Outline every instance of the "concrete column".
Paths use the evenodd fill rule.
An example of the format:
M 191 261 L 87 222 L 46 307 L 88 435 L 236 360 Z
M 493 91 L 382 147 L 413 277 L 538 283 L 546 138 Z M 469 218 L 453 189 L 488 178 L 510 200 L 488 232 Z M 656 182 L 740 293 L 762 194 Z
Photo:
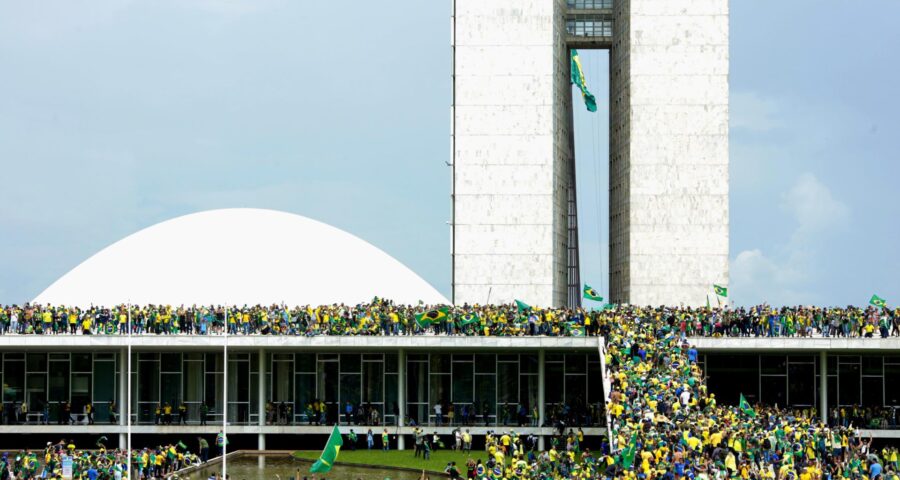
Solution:
M 819 390 L 819 401 L 820 417 L 823 422 L 827 423 L 828 419 L 828 387 L 827 364 L 827 351 L 821 350 L 819 357 L 819 371 L 820 375 Z
M 258 435 L 258 450 L 262 451 L 266 449 L 266 441 L 264 433 L 260 432 Z M 263 469 L 266 467 L 266 459 L 265 455 L 258 455 L 258 468 Z
M 118 367 L 119 371 L 118 380 L 118 395 L 116 401 L 117 412 L 119 416 L 118 425 L 122 427 L 126 427 L 126 411 L 125 404 L 127 400 L 127 376 L 129 372 L 127 370 L 128 365 L 127 358 L 127 348 L 123 348 L 119 350 L 118 361 Z M 119 447 L 124 450 L 127 440 L 127 435 L 123 428 L 119 435 Z
M 405 423 L 404 421 L 406 414 L 406 352 L 402 349 L 398 351 L 398 405 L 399 417 L 397 420 L 398 429 L 397 442 L 397 450 L 405 450 L 405 440 L 402 431 Z
M 545 422 L 545 352 L 542 348 L 538 353 L 538 417 L 539 415 L 538 426 L 542 428 Z M 539 435 L 538 440 L 538 450 L 545 450 L 545 440 L 543 435 Z
M 265 418 L 267 398 L 266 391 L 266 354 L 265 349 L 260 348 L 258 352 L 259 359 L 258 360 L 258 427 L 259 431 L 258 436 L 258 450 L 266 450 L 265 434 L 263 430 L 265 426 Z M 265 455 L 258 455 L 258 464 L 259 468 L 265 468 Z

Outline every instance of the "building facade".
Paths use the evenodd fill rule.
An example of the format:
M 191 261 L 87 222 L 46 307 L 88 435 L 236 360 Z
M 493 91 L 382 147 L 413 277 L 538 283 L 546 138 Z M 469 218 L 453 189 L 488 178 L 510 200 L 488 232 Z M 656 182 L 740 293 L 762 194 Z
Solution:
M 570 56 L 570 48 L 594 48 L 610 50 L 610 95 L 606 108 L 610 117 L 610 298 L 614 303 L 703 305 L 714 284 L 728 284 L 728 0 L 539 0 L 524 2 L 509 0 L 456 0 L 453 5 L 452 30 L 453 105 L 451 118 L 453 302 L 458 303 L 510 302 L 516 298 L 538 305 L 572 305 L 580 302 Z
M 415 424 L 447 436 L 457 427 L 468 428 L 478 439 L 490 430 L 514 429 L 522 435 L 553 436 L 554 426 L 568 411 L 578 415 L 578 423 L 590 439 L 605 434 L 604 394 L 598 337 L 304 337 L 140 336 L 134 338 L 128 362 L 128 337 L 108 336 L 0 336 L 0 376 L 3 386 L 2 448 L 40 447 L 55 437 L 89 436 L 91 442 L 102 434 L 109 438 L 107 446 L 124 445 L 129 428 L 133 435 L 175 438 L 198 435 L 214 435 L 225 427 L 232 441 L 243 448 L 295 445 L 306 435 L 325 435 L 336 422 L 344 431 L 388 428 L 396 442 L 391 448 L 403 448 Z M 898 438 L 900 389 L 894 379 L 900 374 L 900 339 L 699 339 L 694 339 L 711 390 L 722 403 L 733 404 L 742 393 L 753 403 L 808 409 L 812 415 L 844 410 L 848 416 L 859 410 L 872 413 L 865 434 L 885 438 Z M 309 415 L 308 406 L 318 399 L 327 406 L 322 421 Z M 83 406 L 94 405 L 94 424 L 87 424 Z M 155 413 L 167 404 L 172 407 L 171 422 Z M 188 407 L 183 425 L 178 415 L 179 405 Z M 436 418 L 435 405 L 441 405 L 442 419 Z M 206 422 L 200 419 L 207 408 Z M 224 363 L 226 342 L 228 363 Z

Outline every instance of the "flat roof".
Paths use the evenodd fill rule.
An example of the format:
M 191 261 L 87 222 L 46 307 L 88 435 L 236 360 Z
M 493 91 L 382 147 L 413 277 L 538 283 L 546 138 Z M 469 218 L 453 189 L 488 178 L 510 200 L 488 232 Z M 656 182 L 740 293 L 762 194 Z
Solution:
M 736 352 L 759 353 L 798 352 L 816 353 L 824 350 L 833 353 L 889 353 L 900 352 L 900 337 L 878 338 L 831 338 L 815 337 L 811 338 L 781 337 L 770 338 L 762 337 L 728 337 L 720 338 L 698 337 L 692 337 L 687 340 L 701 352 Z
M 329 351 L 404 349 L 410 351 L 486 351 L 490 352 L 527 350 L 566 351 L 598 351 L 600 337 L 505 337 L 471 336 L 420 335 L 410 336 L 313 336 L 228 335 L 227 340 L 229 350 L 250 351 L 261 349 L 274 350 L 304 350 Z M 116 335 L 0 335 L 0 350 L 118 350 L 128 346 L 129 337 Z M 226 339 L 224 335 L 133 335 L 131 339 L 133 351 L 217 351 L 223 349 Z

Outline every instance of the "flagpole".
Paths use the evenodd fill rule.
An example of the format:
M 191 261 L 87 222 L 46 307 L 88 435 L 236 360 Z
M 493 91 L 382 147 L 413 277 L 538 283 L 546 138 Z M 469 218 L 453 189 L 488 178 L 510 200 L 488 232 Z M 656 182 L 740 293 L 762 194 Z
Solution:
M 132 332 L 131 309 L 130 298 L 127 304 L 127 326 L 128 330 L 127 335 L 127 399 L 125 411 L 127 420 L 126 426 L 127 430 L 127 462 L 126 473 L 131 480 L 132 462 L 131 426 L 131 412 L 132 400 L 131 396 L 132 392 L 131 383 L 132 355 Z
M 223 402 L 222 439 L 222 480 L 227 480 L 227 415 L 228 405 L 227 401 L 228 381 L 228 351 L 227 347 L 228 335 L 228 310 L 226 301 L 224 308 L 224 367 L 223 376 L 224 380 L 223 385 Z

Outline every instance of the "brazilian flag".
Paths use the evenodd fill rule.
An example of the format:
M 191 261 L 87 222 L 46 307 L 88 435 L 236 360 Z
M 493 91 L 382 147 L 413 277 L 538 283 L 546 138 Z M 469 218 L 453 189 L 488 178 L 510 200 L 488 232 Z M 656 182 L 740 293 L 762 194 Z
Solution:
M 713 285 L 715 293 L 717 296 L 726 297 L 728 296 L 727 292 L 727 288 L 722 286 L 717 285 Z
M 446 318 L 449 312 L 448 307 L 441 307 L 443 308 L 434 309 L 424 313 L 415 315 L 417 325 L 421 328 L 426 328 L 430 326 L 434 323 L 442 320 Z
M 756 412 L 745 398 L 741 392 L 740 397 L 739 408 L 743 413 L 752 418 L 756 418 Z
M 621 454 L 620 458 L 623 468 L 627 470 L 631 468 L 634 462 L 635 457 L 636 453 L 637 441 L 637 432 L 634 432 L 629 443 L 628 447 L 623 450 Z
M 583 290 L 583 297 L 590 300 L 599 301 L 597 302 L 603 301 L 603 297 L 599 295 L 599 293 L 591 287 L 585 283 Z
M 532 307 L 525 303 L 519 300 L 515 300 L 515 303 L 517 307 L 518 312 L 520 313 L 531 310 Z
M 871 305 L 882 308 L 886 308 L 886 300 L 882 298 L 877 295 L 873 294 L 869 302 Z
M 476 324 L 480 322 L 480 317 L 475 313 L 468 313 L 459 317 L 457 324 L 460 327 L 464 327 L 469 325 Z
M 587 111 L 593 112 L 597 112 L 597 105 L 595 97 L 588 91 L 579 56 L 576 49 L 572 49 L 570 54 L 571 74 L 571 83 L 575 84 L 581 91 Z
M 581 337 L 585 336 L 585 327 L 574 322 L 570 322 L 568 325 L 569 332 L 571 336 Z
M 311 466 L 310 471 L 312 473 L 326 473 L 330 471 L 337 457 L 342 445 L 342 438 L 337 425 L 335 425 L 321 454 L 318 460 Z

